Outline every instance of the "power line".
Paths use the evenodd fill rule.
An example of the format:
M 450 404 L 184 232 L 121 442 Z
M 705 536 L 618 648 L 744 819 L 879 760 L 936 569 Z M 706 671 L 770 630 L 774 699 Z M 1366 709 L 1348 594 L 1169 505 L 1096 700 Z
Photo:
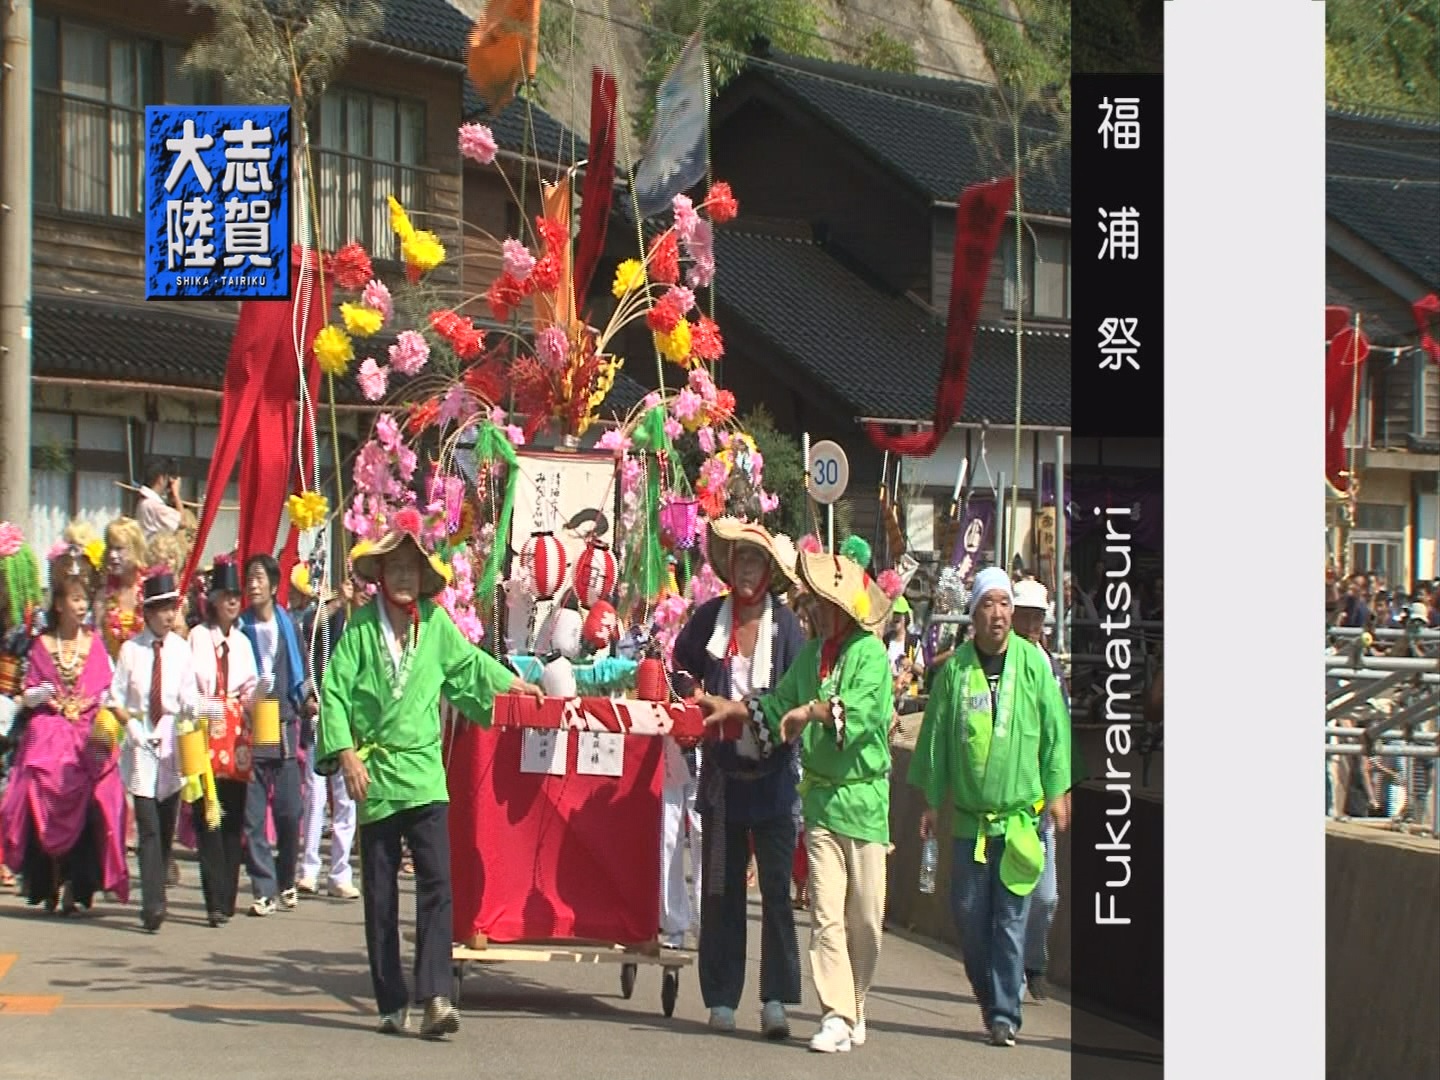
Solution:
M 1436 154 L 1421 153 L 1375 144 L 1358 143 L 1331 139 L 1327 141 L 1327 146 L 1338 147 L 1372 153 L 1384 154 L 1394 157 L 1405 158 L 1423 164 L 1431 164 L 1440 175 L 1440 139 L 1435 143 Z
M 1405 178 L 1391 178 L 1339 175 L 1326 173 L 1326 179 L 1341 182 L 1384 184 L 1393 188 L 1426 187 L 1435 187 L 1440 188 L 1440 180 L 1417 180 Z

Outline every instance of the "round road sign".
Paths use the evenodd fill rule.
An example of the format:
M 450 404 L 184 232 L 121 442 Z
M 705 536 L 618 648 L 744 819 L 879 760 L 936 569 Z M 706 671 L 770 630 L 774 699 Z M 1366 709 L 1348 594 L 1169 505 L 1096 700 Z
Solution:
M 839 500 L 845 493 L 849 477 L 848 460 L 844 451 L 837 443 L 828 440 L 817 443 L 811 448 L 808 466 L 808 489 L 810 497 L 822 505 L 830 505 Z

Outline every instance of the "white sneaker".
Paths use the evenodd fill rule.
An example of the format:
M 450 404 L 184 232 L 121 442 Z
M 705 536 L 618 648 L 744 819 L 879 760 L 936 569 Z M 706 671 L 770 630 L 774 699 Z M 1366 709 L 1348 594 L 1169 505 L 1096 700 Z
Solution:
M 277 908 L 274 899 L 269 897 L 261 897 L 254 900 L 249 910 L 249 915 L 253 917 L 263 917 L 268 916 L 276 912 Z
M 862 1017 L 851 1031 L 851 1042 L 854 1047 L 864 1046 L 867 1036 L 866 1022 Z
M 287 910 L 292 910 L 296 908 L 298 904 L 298 894 L 296 888 L 291 888 L 281 892 L 279 897 L 280 905 Z
M 301 878 L 296 883 L 296 889 L 300 894 L 309 895 L 313 895 L 317 894 L 317 881 L 313 878 Z
M 812 1052 L 826 1053 L 849 1052 L 852 1045 L 852 1035 L 850 1027 L 846 1021 L 838 1015 L 830 1014 L 824 1020 L 820 1028 L 810 1041 L 809 1048 Z
M 403 1008 L 395 1012 L 381 1015 L 378 1033 L 389 1035 L 397 1035 L 405 1033 L 408 1029 L 408 1010 Z
M 361 894 L 360 890 L 350 883 L 340 884 L 341 885 L 331 884 L 328 888 L 327 892 L 330 897 L 341 899 L 350 900 L 360 899 Z

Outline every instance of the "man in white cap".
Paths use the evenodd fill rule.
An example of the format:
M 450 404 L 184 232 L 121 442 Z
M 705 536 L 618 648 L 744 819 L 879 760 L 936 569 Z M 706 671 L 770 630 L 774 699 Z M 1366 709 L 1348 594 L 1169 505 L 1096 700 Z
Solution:
M 1053 814 L 1046 812 L 1041 818 L 1040 831 L 1044 849 L 1044 864 L 1040 881 L 1032 895 L 1026 934 L 1025 961 L 1025 979 L 1031 998 L 1038 1003 L 1047 999 L 1048 937 L 1058 903 L 1058 885 L 1055 862 L 1055 823 Z M 1037 646 L 1046 653 L 1068 711 L 1069 701 L 1063 668 L 1045 646 L 1045 626 L 1049 613 L 1048 594 L 1044 585 L 1032 579 L 1019 581 L 1014 587 L 1013 628 L 1016 634 Z M 1068 811 L 1070 797 L 1068 792 L 1060 798 Z
M 1061 832 L 1068 826 L 1068 810 L 1061 799 L 1071 786 L 1069 718 L 1045 652 L 1012 631 L 1013 593 L 1009 576 L 1000 568 L 987 568 L 977 576 L 970 603 L 974 635 L 938 669 L 909 771 L 909 780 L 924 793 L 928 807 L 920 822 L 923 839 L 935 835 L 939 810 L 948 800 L 952 808 L 953 847 L 951 898 L 964 964 L 993 1046 L 1013 1046 L 1020 1027 L 1029 897 L 1039 883 L 1045 859 L 1037 824 L 1043 811 L 1051 811 Z

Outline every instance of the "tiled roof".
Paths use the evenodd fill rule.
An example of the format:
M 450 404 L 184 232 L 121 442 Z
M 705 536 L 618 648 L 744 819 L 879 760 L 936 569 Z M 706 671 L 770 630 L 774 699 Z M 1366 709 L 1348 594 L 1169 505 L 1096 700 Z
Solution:
M 1010 172 L 1012 135 L 992 86 L 981 83 L 894 74 L 771 52 L 760 55 L 720 96 L 743 95 L 750 80 L 761 80 L 775 87 L 845 137 L 854 140 L 866 154 L 927 197 L 939 201 L 955 201 L 965 186 Z M 1068 216 L 1070 209 L 1070 153 L 1068 145 L 1057 149 L 1048 165 L 1036 165 L 1025 171 L 1021 189 L 1030 211 Z M 1035 114 L 1027 117 L 1021 132 L 1021 153 L 1055 142 L 1054 125 Z
M 1440 123 L 1363 116 L 1332 110 L 1327 117 L 1326 213 L 1432 288 L 1440 286 L 1440 173 Z
M 583 135 L 572 131 L 538 105 L 518 98 L 511 101 L 498 115 L 492 117 L 467 76 L 464 85 L 463 113 L 465 120 L 484 123 L 491 128 L 498 144 L 505 150 L 568 166 L 587 157 L 589 144 Z M 532 136 L 527 139 L 527 120 Z
M 381 27 L 373 36 L 383 43 L 448 60 L 463 61 L 472 23 L 471 19 L 444 0 L 387 0 L 382 4 L 384 18 Z
M 729 318 L 736 318 L 775 345 L 799 370 L 833 392 L 858 417 L 922 421 L 931 418 L 944 352 L 945 325 L 912 301 L 879 291 L 814 242 L 721 229 L 716 233 L 717 301 Z M 1026 425 L 1068 427 L 1070 422 L 1070 337 L 1066 333 L 1026 332 L 1022 414 Z M 977 333 L 962 421 L 1013 421 L 1015 384 L 1015 339 L 1012 330 L 982 326 Z

